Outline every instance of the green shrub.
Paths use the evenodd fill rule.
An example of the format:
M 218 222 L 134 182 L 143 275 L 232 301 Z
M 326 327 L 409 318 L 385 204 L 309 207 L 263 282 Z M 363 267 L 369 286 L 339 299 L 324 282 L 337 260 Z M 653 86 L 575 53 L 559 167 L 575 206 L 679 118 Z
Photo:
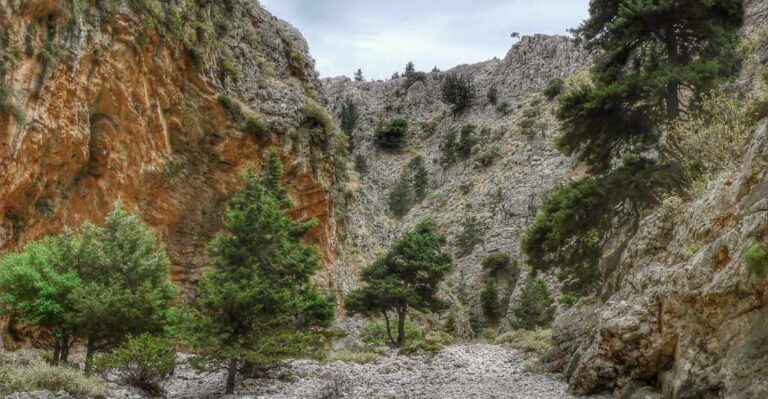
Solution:
M 474 161 L 476 166 L 481 167 L 487 167 L 493 164 L 494 161 L 499 158 L 501 149 L 499 145 L 495 143 L 483 146 L 477 145 L 472 149 L 472 157 Z
M 531 352 L 535 352 L 542 354 L 552 349 L 554 346 L 551 340 L 551 330 L 547 329 L 540 329 L 535 331 L 525 330 L 514 330 L 503 334 L 497 337 L 494 342 L 496 344 L 504 344 L 511 348 Z
M 472 149 L 477 142 L 475 135 L 476 126 L 471 124 L 466 124 L 461 128 L 458 142 L 456 148 L 456 157 L 463 160 L 468 159 L 471 155 Z
M 404 145 L 406 140 L 406 136 L 408 132 L 408 123 L 407 119 L 400 117 L 396 117 L 378 127 L 375 132 L 375 139 L 376 143 L 381 149 L 388 150 L 400 150 Z
M 350 99 L 352 98 L 347 98 L 342 104 L 341 109 L 338 114 L 342 131 L 351 137 L 356 127 L 359 118 L 359 114 L 357 105 Z
M 267 131 L 267 128 L 263 121 L 258 116 L 252 115 L 246 118 L 245 128 L 247 132 L 257 137 L 259 137 L 263 133 Z
M 564 292 L 558 302 L 564 306 L 565 308 L 569 308 L 573 306 L 578 300 L 578 298 L 575 294 L 567 292 Z
M 454 73 L 449 73 L 445 78 L 441 87 L 442 99 L 444 103 L 452 106 L 452 111 L 456 114 L 460 113 L 472 105 L 475 95 L 474 88 L 470 78 L 465 76 Z
M 493 343 L 497 335 L 497 330 L 493 328 L 483 328 L 478 335 L 478 338 L 482 341 L 488 343 Z
M 511 263 L 511 258 L 508 253 L 497 252 L 493 252 L 484 259 L 481 264 L 483 270 L 490 274 L 495 274 L 500 271 L 508 269 Z
M 106 385 L 97 378 L 87 376 L 77 369 L 61 366 L 52 366 L 41 357 L 35 354 L 29 354 L 2 352 L 0 356 L 0 395 L 4 396 L 16 392 L 47 391 L 54 392 L 65 391 L 70 394 L 80 397 L 91 397 L 104 395 L 106 391 Z
M 232 61 L 232 60 L 228 58 L 224 58 L 221 62 L 221 69 L 225 76 L 231 78 L 236 84 L 240 80 L 241 74 L 239 70 L 236 65 Z
M 330 363 L 335 362 L 354 363 L 361 364 L 372 363 L 382 358 L 386 352 L 386 348 L 380 347 L 372 347 L 359 350 L 355 350 L 345 349 L 329 353 L 324 360 Z
M 354 161 L 354 167 L 358 174 L 362 175 L 366 174 L 368 170 L 368 166 L 366 157 L 362 155 L 359 154 L 355 156 Z
M 400 217 L 404 216 L 411 209 L 412 203 L 412 199 L 410 192 L 409 182 L 401 176 L 400 179 L 390 192 L 387 199 L 388 206 L 390 210 L 395 216 Z
M 459 256 L 466 256 L 472 253 L 476 245 L 482 242 L 483 240 L 484 231 L 476 217 L 472 216 L 468 216 L 462 223 L 462 231 L 457 238 L 456 244 L 459 250 L 458 253 Z
M 487 99 L 490 104 L 495 105 L 498 103 L 498 90 L 496 86 L 490 86 L 488 90 L 486 96 Z
M 522 113 L 525 118 L 534 118 L 538 116 L 540 114 L 539 113 L 538 109 L 534 108 L 525 108 Z
M 456 161 L 456 149 L 457 145 L 456 141 L 457 137 L 457 131 L 454 129 L 450 129 L 445 135 L 441 141 L 439 145 L 439 149 L 441 152 L 441 156 L 440 161 L 444 166 L 450 165 Z
M 174 345 L 168 340 L 147 334 L 143 334 L 137 337 L 130 338 L 124 346 L 116 351 L 99 356 L 95 362 L 95 370 L 100 373 L 106 379 L 119 384 L 133 386 L 155 395 L 162 395 L 163 391 L 160 385 L 161 381 L 170 375 L 174 370 L 176 353 Z
M 544 327 L 548 327 L 554 318 L 555 310 L 549 289 L 543 281 L 538 279 L 529 278 L 525 286 L 522 291 L 519 301 L 513 309 L 513 313 L 515 317 L 512 323 L 513 327 L 528 330 L 535 330 Z
M 744 255 L 744 261 L 748 269 L 753 273 L 760 276 L 764 275 L 768 267 L 768 243 L 757 243 L 750 246 L 746 251 Z
M 520 129 L 522 134 L 526 135 L 527 136 L 531 136 L 535 133 L 534 132 L 533 128 L 535 124 L 535 119 L 531 118 L 524 118 L 518 122 L 518 126 Z
M 333 119 L 326 109 L 315 102 L 310 100 L 304 104 L 302 110 L 310 126 L 311 138 L 316 142 L 320 142 L 331 136 L 333 129 Z
M 561 94 L 565 86 L 565 81 L 561 78 L 552 78 L 547 84 L 544 90 L 543 89 L 543 93 L 549 100 L 553 100 L 556 97 Z
M 219 103 L 225 111 L 227 111 L 232 119 L 236 121 L 240 121 L 244 116 L 242 107 L 239 102 L 226 95 L 221 95 L 217 98 Z
M 496 282 L 494 278 L 490 276 L 486 276 L 485 280 L 485 284 L 480 296 L 482 309 L 485 316 L 492 323 L 497 323 L 500 317 L 501 312 L 497 289 L 496 288 Z
M 474 186 L 473 182 L 469 180 L 464 180 L 466 181 L 462 181 L 459 185 L 459 189 L 462 193 L 463 194 L 469 194 L 472 190 Z
M 503 101 L 497 103 L 496 106 L 496 112 L 502 115 L 507 115 L 511 109 L 511 105 L 507 100 L 503 100 Z
M 362 326 L 360 330 L 360 336 L 363 341 L 368 344 L 380 344 L 388 342 L 386 323 L 383 321 L 378 320 L 369 322 Z M 424 336 L 419 326 L 409 320 L 405 320 L 405 329 L 404 329 L 406 341 L 410 341 L 411 342 L 419 340 Z M 390 330 L 394 338 L 397 333 L 395 325 L 391 325 Z
M 421 127 L 422 133 L 426 139 L 432 136 L 436 131 L 438 120 L 435 118 L 429 120 L 421 122 Z

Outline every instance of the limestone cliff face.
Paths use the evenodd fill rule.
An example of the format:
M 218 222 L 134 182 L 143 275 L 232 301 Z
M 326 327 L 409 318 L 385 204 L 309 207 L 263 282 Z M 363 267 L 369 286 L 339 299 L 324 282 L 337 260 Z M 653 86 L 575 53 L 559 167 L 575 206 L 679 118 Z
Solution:
M 462 222 L 473 216 L 481 230 L 481 243 L 468 254 L 454 257 L 455 270 L 443 290 L 456 309 L 459 328 L 468 331 L 470 318 L 482 318 L 479 302 L 483 283 L 481 261 L 492 251 L 508 252 L 523 267 L 518 241 L 534 217 L 542 195 L 557 184 L 567 181 L 572 162 L 553 149 L 556 125 L 551 113 L 555 105 L 540 94 L 549 80 L 555 77 L 566 77 L 586 68 L 590 56 L 567 38 L 539 35 L 524 38 L 510 50 L 506 57 L 472 65 L 463 65 L 446 72 L 429 72 L 423 82 L 417 81 L 407 88 L 405 77 L 381 82 L 357 82 L 344 77 L 323 80 L 324 92 L 329 101 L 329 108 L 336 114 L 347 99 L 356 104 L 361 117 L 352 136 L 352 156 L 366 159 L 367 172 L 353 174 L 347 186 L 349 202 L 341 216 L 346 227 L 341 236 L 345 251 L 339 269 L 354 272 L 367 264 L 379 253 L 386 250 L 397 237 L 423 218 L 430 217 L 436 220 L 442 233 L 449 239 L 449 250 L 457 254 L 456 240 L 462 231 Z M 405 165 L 417 154 L 424 158 L 429 177 L 427 196 L 399 220 L 389 210 L 386 198 L 397 182 Z M 484 150 L 496 146 L 497 157 L 484 167 L 471 158 L 446 166 L 440 163 L 440 145 L 451 130 L 459 130 L 466 124 L 476 125 L 477 149 Z M 441 100 L 440 83 L 450 71 L 472 78 L 476 97 L 470 110 L 455 116 Z M 410 122 L 407 143 L 400 153 L 381 151 L 374 142 L 374 132 L 377 125 L 394 117 L 404 117 Z M 487 100 L 486 93 L 491 86 L 498 88 L 498 102 L 510 103 L 509 113 L 501 113 Z M 523 134 L 518 125 L 525 113 L 539 121 L 531 134 Z M 357 286 L 357 273 L 340 274 L 339 281 L 345 290 Z M 521 284 L 511 292 L 500 286 L 501 295 L 515 296 Z
M 768 398 L 768 294 L 766 277 L 749 271 L 744 262 L 744 253 L 754 242 L 765 241 L 768 228 L 768 121 L 763 119 L 757 126 L 740 168 L 725 171 L 721 177 L 710 184 L 705 194 L 692 203 L 667 203 L 644 218 L 638 229 L 610 248 L 602 266 L 615 270 L 600 297 L 582 301 L 556 320 L 553 330 L 564 370 L 574 390 L 579 393 L 618 389 L 629 395 L 641 385 L 650 385 L 657 391 L 652 397 L 677 398 Z M 735 84 L 746 97 L 765 98 L 768 88 L 763 74 L 768 70 L 768 42 L 763 35 L 755 46 Z M 754 35 L 768 28 L 768 2 L 758 0 L 746 2 L 749 11 L 746 32 Z
M 306 103 L 323 103 L 314 63 L 299 32 L 266 12 L 256 1 L 236 0 L 223 2 L 175 1 L 0 0 L 1 95 L 0 134 L 0 251 L 89 220 L 99 222 L 118 198 L 155 230 L 165 244 L 173 264 L 173 279 L 184 287 L 191 287 L 205 262 L 205 246 L 220 227 L 222 213 L 228 199 L 239 186 L 239 174 L 249 163 L 259 169 L 267 147 L 277 146 L 286 165 L 286 177 L 298 205 L 293 214 L 302 219 L 317 218 L 321 223 L 311 234 L 331 266 L 335 259 L 335 221 L 331 214 L 335 170 L 330 155 L 334 138 L 309 134 L 318 122 L 301 110 Z M 262 121 L 264 129 L 247 129 L 245 117 Z

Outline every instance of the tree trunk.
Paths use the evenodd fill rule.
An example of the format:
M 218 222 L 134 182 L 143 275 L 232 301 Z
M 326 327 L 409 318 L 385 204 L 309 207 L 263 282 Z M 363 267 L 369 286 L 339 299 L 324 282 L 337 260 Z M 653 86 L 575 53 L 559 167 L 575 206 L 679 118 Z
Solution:
M 62 342 L 62 338 L 56 337 L 54 343 L 53 355 L 52 362 L 53 365 L 57 365 L 59 364 L 60 356 L 62 351 L 62 347 L 61 342 Z
M 397 346 L 403 347 L 405 343 L 405 321 L 407 310 L 408 309 L 404 306 L 398 310 L 398 329 Z
M 93 337 L 89 337 L 87 342 L 86 353 L 85 363 L 84 367 L 84 371 L 87 375 L 91 373 L 93 357 L 96 347 L 96 341 Z
M 59 360 L 62 363 L 67 363 L 68 361 L 68 357 L 70 348 L 72 344 L 72 342 L 70 342 L 70 338 L 68 334 L 64 333 L 62 339 L 62 343 L 61 352 Z
M 234 389 L 236 380 L 238 361 L 235 359 L 230 359 L 230 363 L 228 368 L 228 372 L 226 384 L 226 389 L 225 394 L 230 395 L 234 393 Z
M 388 338 L 392 345 L 393 345 L 397 346 L 397 342 L 393 339 L 391 332 L 390 320 L 386 311 L 383 311 L 383 315 L 385 320 L 386 330 Z

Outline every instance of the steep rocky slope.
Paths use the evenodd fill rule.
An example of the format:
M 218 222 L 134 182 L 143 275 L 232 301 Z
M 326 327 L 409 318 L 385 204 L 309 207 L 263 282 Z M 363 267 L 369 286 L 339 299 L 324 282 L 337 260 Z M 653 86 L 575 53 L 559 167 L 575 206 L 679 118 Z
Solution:
M 334 146 L 333 137 L 322 132 L 323 110 L 312 105 L 323 104 L 320 85 L 305 41 L 297 30 L 267 13 L 256 1 L 234 0 L 224 2 L 137 0 L 108 1 L 60 0 L 17 1 L 1 0 L 0 5 L 0 122 L 0 250 L 17 247 L 25 242 L 89 220 L 98 221 L 109 211 L 114 200 L 121 199 L 157 232 L 166 245 L 173 264 L 173 280 L 187 288 L 192 287 L 204 262 L 205 246 L 220 226 L 220 216 L 229 197 L 239 184 L 238 174 L 250 163 L 258 169 L 268 147 L 276 146 L 282 155 L 297 206 L 294 212 L 301 219 L 317 217 L 321 224 L 311 233 L 332 268 L 335 258 L 335 218 L 331 216 L 335 170 L 331 156 Z
M 768 227 L 768 119 L 758 123 L 751 142 L 744 152 L 743 166 L 725 172 L 710 184 L 705 194 L 692 203 L 670 200 L 643 219 L 638 230 L 610 249 L 601 266 L 615 271 L 599 298 L 584 300 L 556 320 L 553 332 L 571 386 L 578 394 L 616 388 L 630 393 L 640 385 L 652 385 L 664 398 L 768 398 L 768 294 L 765 277 L 748 269 L 744 261 L 745 252 L 753 243 L 765 240 Z M 768 41 L 765 34 L 768 23 L 768 2 L 748 1 L 747 33 L 755 37 L 752 52 L 735 84 L 747 97 L 765 98 L 768 84 L 764 77 L 768 67 Z
M 466 330 L 470 316 L 479 314 L 479 293 L 482 287 L 481 261 L 492 251 L 508 252 L 520 265 L 519 240 L 534 216 L 542 194 L 568 178 L 572 163 L 554 149 L 555 125 L 552 114 L 553 103 L 543 98 L 540 93 L 550 79 L 572 75 L 588 66 L 589 55 L 566 37 L 537 35 L 523 38 L 509 52 L 506 57 L 472 65 L 463 65 L 446 72 L 430 72 L 425 79 L 408 86 L 406 77 L 382 82 L 359 82 L 343 77 L 323 80 L 324 92 L 329 101 L 329 107 L 337 116 L 344 102 L 351 101 L 357 105 L 361 117 L 351 139 L 353 145 L 352 158 L 365 158 L 367 171 L 353 175 L 347 186 L 350 205 L 340 214 L 346 228 L 341 236 L 345 249 L 341 270 L 355 271 L 366 265 L 378 253 L 386 249 L 398 235 L 423 218 L 430 217 L 436 220 L 442 232 L 448 236 L 451 250 L 457 254 L 456 242 L 465 220 L 474 217 L 480 228 L 481 243 L 470 253 L 455 258 L 455 270 L 444 291 L 456 308 L 467 307 L 456 314 L 460 327 Z M 405 165 L 417 154 L 424 158 L 429 177 L 427 196 L 399 220 L 388 210 L 387 197 L 397 182 Z M 497 154 L 490 165 L 483 166 L 471 159 L 456 162 L 448 166 L 442 165 L 440 146 L 451 130 L 457 131 L 467 124 L 475 124 L 479 150 L 492 148 Z M 449 107 L 441 101 L 441 83 L 448 73 L 457 73 L 472 78 L 476 97 L 470 110 L 454 116 Z M 404 117 L 410 122 L 407 143 L 401 152 L 394 153 L 380 150 L 373 141 L 376 126 L 394 117 Z M 498 101 L 510 103 L 509 113 L 500 113 L 485 97 L 490 86 L 498 88 Z M 530 134 L 524 134 L 518 124 L 524 113 L 539 120 Z M 356 286 L 357 275 L 353 273 L 339 278 L 344 288 Z M 515 295 L 502 289 L 502 295 Z

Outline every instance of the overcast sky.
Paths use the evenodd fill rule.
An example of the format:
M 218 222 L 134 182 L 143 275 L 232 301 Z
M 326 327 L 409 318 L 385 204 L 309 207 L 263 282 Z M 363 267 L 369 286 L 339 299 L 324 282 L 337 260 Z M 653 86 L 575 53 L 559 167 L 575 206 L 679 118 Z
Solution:
M 259 0 L 270 12 L 300 29 L 309 42 L 311 54 L 316 60 L 318 69 L 322 77 L 345 75 L 350 76 L 358 68 L 362 68 L 365 78 L 387 79 L 396 71 L 402 71 L 408 61 L 414 61 L 418 70 L 431 70 L 434 65 L 444 70 L 460 64 L 477 62 L 497 57 L 502 58 L 513 43 L 510 33 L 518 32 L 524 35 L 538 33 L 567 34 L 567 29 L 576 26 L 586 18 L 589 0 Z

